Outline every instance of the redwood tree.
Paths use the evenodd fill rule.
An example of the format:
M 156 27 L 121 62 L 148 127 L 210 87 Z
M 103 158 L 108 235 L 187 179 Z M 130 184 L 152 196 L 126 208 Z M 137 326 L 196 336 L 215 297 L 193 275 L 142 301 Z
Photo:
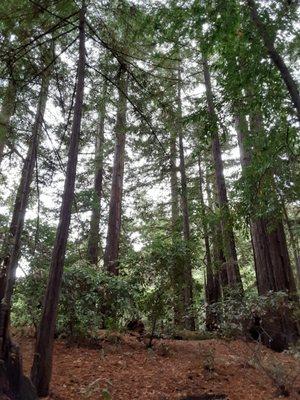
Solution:
M 92 212 L 91 216 L 87 252 L 87 259 L 93 264 L 97 264 L 99 258 L 100 246 L 100 235 L 99 231 L 100 227 L 101 206 L 103 179 L 103 168 L 104 146 L 104 129 L 106 108 L 107 83 L 104 79 L 102 90 L 102 95 L 99 104 L 98 114 L 99 113 L 95 139 L 95 148 L 94 169 L 95 167 L 92 206 Z
M 59 219 L 54 246 L 53 250 L 47 287 L 45 295 L 41 319 L 39 326 L 37 339 L 35 347 L 34 359 L 31 371 L 31 378 L 37 390 L 39 396 L 46 396 L 48 395 L 52 369 L 52 361 L 54 338 L 58 303 L 68 236 L 69 227 L 71 218 L 71 213 L 74 196 L 75 183 L 78 155 L 78 151 L 81 127 L 82 110 L 84 91 L 85 67 L 85 6 L 83 2 L 79 17 L 79 55 L 77 75 L 77 83 L 72 126 L 69 148 L 65 182 Z
M 296 286 L 291 266 L 286 240 L 282 219 L 274 213 L 272 217 L 270 215 L 260 216 L 255 216 L 255 211 L 250 220 L 250 226 L 258 292 L 261 295 L 267 295 L 270 291 L 274 292 L 283 291 L 289 294 L 290 299 L 297 299 L 296 292 Z M 287 347 L 289 343 L 296 341 L 299 335 L 298 328 L 291 315 L 286 311 L 284 315 L 278 310 L 272 310 L 272 312 L 265 316 L 263 320 L 263 326 L 268 335 L 263 335 L 262 340 L 267 344 L 276 350 L 282 350 Z M 243 173 L 246 174 L 255 156 L 255 147 L 250 147 L 250 138 L 263 132 L 262 116 L 258 113 L 249 117 L 251 122 L 249 126 L 245 116 L 241 112 L 236 118 L 236 128 L 240 152 L 240 157 Z M 252 204 L 252 207 L 258 209 L 259 204 Z M 271 188 L 270 197 L 275 195 Z M 257 192 L 257 199 L 259 202 L 259 192 Z
M 125 153 L 126 129 L 127 94 L 128 88 L 128 77 L 127 72 L 124 66 L 120 65 L 118 77 L 118 101 L 116 122 L 115 129 L 116 140 L 115 145 L 111 190 L 110 196 L 109 213 L 107 236 L 107 240 L 104 257 L 104 265 L 108 272 L 114 275 L 119 275 L 118 266 L 119 250 L 121 230 L 121 216 L 122 206 L 123 184 L 124 173 Z
M 15 286 L 16 272 L 20 255 L 21 242 L 24 224 L 25 214 L 27 209 L 30 192 L 30 186 L 32 181 L 38 146 L 45 110 L 50 79 L 50 71 L 48 68 L 42 75 L 42 80 L 35 119 L 33 126 L 26 157 L 23 164 L 20 183 L 17 191 L 12 218 L 9 231 L 3 245 L 1 260 L 0 295 L 1 300 L 0 313 L 0 352 L 3 362 L 0 372 L 0 394 L 4 394 L 13 399 L 36 399 L 35 391 L 28 379 L 23 376 L 22 363 L 21 356 L 18 347 L 11 341 L 9 333 L 9 328 L 11 304 L 14 286 Z
M 181 225 L 179 213 L 179 194 L 177 170 L 177 145 L 175 124 L 173 118 L 171 123 L 170 121 L 170 175 L 171 201 L 171 216 L 172 242 L 174 249 L 174 253 L 172 261 L 172 267 L 171 276 L 174 294 L 174 304 L 173 308 L 174 312 L 174 323 L 176 327 L 181 327 L 183 324 L 184 301 L 183 286 L 184 278 L 183 274 L 184 272 L 182 262 L 182 257 L 179 257 L 177 250 L 178 245 L 181 240 Z M 173 114 L 169 111 L 169 117 Z
M 203 234 L 204 243 L 205 247 L 206 269 L 205 295 L 205 299 L 207 304 L 206 311 L 206 329 L 210 331 L 217 328 L 218 320 L 216 312 L 212 308 L 213 305 L 220 300 L 219 279 L 219 272 L 217 268 L 216 272 L 214 269 L 211 251 L 209 229 L 206 217 L 206 207 L 204 199 L 203 191 L 204 181 L 204 176 L 201 164 L 201 159 L 199 154 L 198 159 L 199 187 L 199 198 L 201 214 Z
M 179 161 L 180 179 L 181 187 L 180 189 L 183 233 L 183 239 L 184 237 L 186 256 L 185 254 L 184 277 L 184 291 L 185 313 L 185 327 L 188 329 L 195 330 L 195 321 L 192 310 L 193 304 L 193 283 L 191 259 L 190 248 L 190 239 L 191 241 L 190 227 L 188 203 L 187 182 L 183 138 L 182 113 L 181 86 L 182 84 L 180 66 L 179 64 L 178 72 L 177 99 L 177 109 L 176 128 L 178 132 Z
M 16 83 L 13 78 L 10 78 L 3 97 L 3 101 L 0 113 L 0 165 L 3 158 L 4 149 L 8 139 L 10 132 L 10 120 L 14 113 L 15 108 L 16 96 L 17 93 L 16 88 Z
M 227 192 L 224 175 L 224 168 L 221 153 L 221 148 L 218 129 L 217 117 L 214 104 L 213 94 L 209 68 L 207 60 L 203 57 L 203 68 L 208 110 L 211 120 L 212 154 L 214 165 L 215 178 L 217 191 L 218 203 L 221 213 L 221 218 L 222 238 L 224 249 L 224 254 L 226 261 L 226 266 L 228 283 L 231 287 L 235 287 L 238 292 L 242 293 L 242 283 L 237 260 L 236 248 L 234 235 L 229 208 L 228 201 Z

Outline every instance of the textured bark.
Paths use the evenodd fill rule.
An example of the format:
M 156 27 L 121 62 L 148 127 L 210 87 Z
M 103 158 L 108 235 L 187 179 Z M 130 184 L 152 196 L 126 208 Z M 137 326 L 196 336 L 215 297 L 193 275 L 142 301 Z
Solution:
M 15 278 L 15 274 L 20 254 L 21 238 L 24 224 L 24 220 L 29 198 L 30 186 L 33 176 L 33 172 L 36 158 L 38 142 L 42 126 L 47 98 L 50 76 L 48 75 L 43 77 L 39 98 L 35 120 L 32 130 L 32 134 L 30 138 L 27 154 L 23 165 L 20 183 L 17 191 L 12 218 L 7 238 L 5 239 L 1 253 L 0 291 L 0 300 L 4 299 L 5 303 L 9 306 L 11 295 L 13 289 Z
M 204 180 L 200 156 L 198 156 L 198 162 L 199 184 L 199 198 L 201 210 L 202 225 L 203 231 L 203 237 L 205 246 L 206 262 L 206 275 L 205 296 L 207 305 L 206 310 L 206 329 L 210 331 L 216 329 L 218 323 L 218 319 L 216 314 L 210 306 L 217 302 L 219 299 L 219 286 L 218 277 L 214 275 L 212 260 L 210 245 L 210 240 L 209 236 L 208 225 L 205 216 L 205 210 L 206 208 L 203 195 L 203 188 Z
M 212 261 L 214 273 L 215 277 L 216 293 L 218 293 L 218 299 L 221 299 L 222 291 L 224 292 L 228 286 L 228 282 L 226 265 L 226 261 L 223 250 L 222 235 L 222 231 L 221 226 L 219 222 L 215 223 L 212 223 L 210 228 L 212 233 Z M 210 178 L 206 172 L 206 190 L 208 201 L 208 206 L 212 211 L 217 203 L 215 191 L 215 182 L 213 182 L 213 197 L 212 195 L 212 191 L 210 187 Z
M 257 277 L 257 282 L 259 294 L 266 294 L 269 290 L 276 291 L 283 290 L 292 293 L 296 293 L 296 287 L 289 258 L 284 229 L 282 221 L 275 218 L 262 217 L 251 220 L 251 229 L 253 249 L 255 258 L 255 262 Z M 241 157 L 241 163 L 243 171 L 250 165 L 252 157 L 252 151 L 248 143 L 250 134 L 247 122 L 244 116 L 240 115 L 236 117 L 236 127 Z M 253 134 L 262 129 L 261 119 L 255 116 L 255 120 L 252 119 L 251 129 Z
M 253 251 L 254 255 L 257 286 L 259 295 L 265 295 L 271 291 L 275 292 L 282 291 L 289 293 L 291 298 L 295 298 L 296 292 L 296 287 L 293 275 L 288 252 L 284 229 L 282 221 L 275 218 L 265 217 L 251 218 L 250 225 Z M 289 343 L 297 340 L 299 332 L 296 324 L 293 320 L 288 311 L 283 316 L 276 310 L 272 310 L 264 318 L 262 324 L 267 335 L 263 335 L 262 339 L 264 343 L 276 350 L 282 350 L 287 347 Z M 236 117 L 236 129 L 238 136 L 238 141 L 240 150 L 242 170 L 245 172 L 246 168 L 250 165 L 252 157 L 252 150 L 249 145 L 249 137 L 250 133 L 245 116 L 240 115 Z M 261 119 L 256 116 L 254 121 L 253 118 L 251 126 L 252 130 L 251 134 L 255 134 L 257 129 L 261 129 Z
M 81 126 L 82 110 L 84 90 L 85 62 L 85 9 L 84 4 L 80 12 L 79 33 L 79 55 L 77 79 L 77 85 L 71 134 L 69 146 L 66 175 L 58 226 L 53 250 L 47 287 L 45 295 L 41 319 L 39 327 L 31 375 L 32 380 L 37 389 L 38 396 L 47 396 L 51 379 L 53 346 L 57 312 L 63 269 L 70 222 L 72 205 L 74 198 L 74 194 L 79 142 Z
M 181 193 L 181 204 L 183 223 L 183 233 L 186 249 L 186 256 L 184 270 L 184 274 L 185 278 L 184 283 L 185 312 L 185 327 L 191 330 L 195 330 L 195 320 L 192 314 L 193 300 L 193 281 L 192 274 L 191 257 L 189 248 L 190 242 L 190 228 L 188 204 L 187 182 L 184 151 L 183 140 L 182 117 L 181 90 L 181 83 L 180 66 L 178 72 L 177 104 L 177 126 L 179 146 L 179 158 L 180 162 L 179 167 L 180 171 Z
M 4 150 L 7 140 L 9 136 L 10 120 L 13 115 L 15 110 L 16 92 L 16 85 L 14 81 L 10 79 L 4 95 L 2 106 L 0 113 L 0 164 L 1 164 L 3 157 Z
M 6 362 L 1 362 L 0 367 L 0 399 L 7 400 L 38 400 L 35 388 L 34 387 L 29 379 L 23 375 L 22 359 L 19 348 L 8 338 L 6 341 L 4 350 L 3 355 Z
M 175 135 L 171 133 L 170 142 L 170 173 L 171 195 L 171 203 L 172 225 L 172 231 L 176 233 L 179 231 L 179 191 L 178 187 L 177 168 L 176 162 L 177 158 L 177 154 L 176 137 Z
M 261 19 L 258 12 L 257 6 L 255 0 L 246 0 L 250 10 L 251 17 L 253 21 L 256 26 L 261 38 L 268 53 L 272 61 L 279 71 L 284 82 L 288 90 L 293 103 L 297 111 L 297 115 L 300 122 L 300 99 L 299 90 L 296 82 L 292 76 L 289 70 L 282 57 L 278 52 L 275 47 L 274 39 L 269 35 L 267 28 Z
M 296 293 L 295 281 L 293 276 L 288 253 L 285 235 L 282 222 L 270 221 L 265 218 L 261 218 L 251 222 L 251 229 L 255 259 L 258 291 L 261 295 L 265 294 L 269 291 L 286 291 L 292 294 Z
M 0 348 L 2 364 L 0 374 L 0 395 L 2 390 L 10 399 L 37 399 L 35 391 L 29 380 L 23 376 L 21 356 L 17 346 L 12 343 L 9 334 L 9 327 L 11 304 L 16 275 L 16 271 L 20 255 L 21 242 L 21 238 L 23 231 L 25 215 L 28 203 L 35 162 L 36 160 L 37 149 L 43 121 L 47 98 L 50 76 L 49 70 L 43 76 L 35 120 L 32 131 L 27 153 L 22 170 L 20 183 L 18 188 L 10 227 L 8 237 L 3 246 L 1 264 L 0 291 L 1 300 L 0 313 Z
M 96 265 L 98 262 L 100 250 L 100 235 L 99 231 L 100 227 L 101 205 L 102 193 L 103 169 L 104 145 L 104 129 L 106 106 L 107 83 L 105 79 L 103 86 L 103 94 L 99 109 L 99 118 L 95 141 L 95 164 L 94 187 L 94 192 L 91 217 L 87 251 L 87 258 L 91 263 Z
M 121 229 L 121 216 L 122 206 L 123 184 L 124 174 L 125 152 L 126 128 L 126 121 L 127 101 L 126 97 L 128 88 L 128 78 L 127 73 L 124 67 L 120 67 L 118 85 L 119 88 L 118 93 L 119 98 L 118 99 L 117 116 L 115 129 L 116 139 L 113 168 L 109 212 L 108 224 L 107 239 L 104 257 L 104 265 L 108 272 L 114 275 L 118 275 L 119 271 L 118 264 Z
M 228 282 L 231 287 L 235 287 L 238 292 L 242 293 L 242 283 L 238 265 L 234 235 L 232 225 L 230 219 L 230 215 L 228 203 L 227 192 L 223 170 L 224 170 L 221 154 L 221 149 L 218 132 L 217 117 L 215 110 L 210 75 L 207 59 L 203 59 L 203 66 L 207 100 L 208 108 L 211 117 L 212 129 L 212 154 L 213 158 L 217 190 L 218 201 L 221 212 L 221 223 L 224 249 L 224 253 L 226 260 L 226 265 L 228 280 Z
M 297 238 L 294 234 L 293 229 L 293 225 L 288 215 L 286 207 L 284 201 L 284 199 L 281 199 L 282 206 L 283 210 L 284 220 L 288 229 L 289 237 L 290 242 L 294 259 L 295 269 L 295 273 L 297 282 L 296 287 L 297 285 L 299 290 L 300 288 L 300 253 Z
M 181 237 L 180 232 L 181 228 L 179 212 L 179 195 L 176 160 L 177 160 L 177 151 L 175 129 L 170 136 L 170 175 L 171 197 L 171 211 L 172 233 L 172 238 L 173 246 L 176 247 Z M 184 311 L 183 306 L 184 302 L 183 285 L 184 278 L 183 273 L 184 268 L 180 257 L 176 253 L 173 258 L 172 262 L 173 262 L 171 274 L 172 284 L 174 292 L 174 304 L 173 308 L 174 312 L 174 325 L 177 327 L 182 327 Z

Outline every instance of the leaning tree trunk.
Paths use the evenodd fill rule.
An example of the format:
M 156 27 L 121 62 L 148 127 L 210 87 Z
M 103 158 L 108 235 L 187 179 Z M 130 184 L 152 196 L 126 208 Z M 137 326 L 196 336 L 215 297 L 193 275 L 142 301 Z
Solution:
M 204 57 L 203 62 L 203 67 L 206 91 L 207 102 L 208 106 L 208 111 L 211 117 L 212 131 L 212 153 L 214 164 L 215 175 L 217 190 L 218 201 L 221 213 L 221 220 L 222 234 L 228 280 L 229 285 L 237 290 L 237 294 L 242 294 L 243 291 L 241 278 L 237 260 L 235 241 L 229 208 L 227 195 L 227 191 L 225 183 L 223 162 L 221 155 L 221 147 L 218 133 L 217 118 L 214 105 L 210 74 L 207 60 Z
M 292 76 L 284 60 L 275 47 L 274 38 L 271 37 L 268 31 L 266 26 L 260 18 L 255 0 L 246 0 L 247 3 L 250 10 L 251 17 L 253 21 L 256 26 L 261 38 L 268 53 L 272 61 L 279 71 L 284 82 L 288 90 L 295 108 L 296 108 L 299 121 L 300 121 L 300 99 L 299 90 L 296 82 Z
M 204 178 L 201 163 L 200 155 L 198 155 L 198 162 L 199 184 L 199 198 L 201 210 L 201 215 L 206 258 L 206 275 L 205 296 L 207 304 L 206 311 L 206 329 L 211 331 L 217 328 L 219 320 L 215 311 L 212 306 L 219 301 L 219 284 L 218 277 L 214 274 L 211 251 L 210 246 L 210 242 L 208 226 L 206 218 L 206 208 L 203 195 L 203 190 Z
M 109 212 L 107 240 L 104 257 L 104 265 L 107 271 L 113 275 L 118 275 L 119 272 L 118 267 L 119 250 L 121 230 L 121 217 L 122 205 L 123 183 L 124 174 L 125 154 L 126 124 L 127 99 L 128 81 L 127 73 L 124 67 L 120 66 L 118 85 L 118 102 L 116 126 L 115 125 L 116 141 L 115 148 L 111 190 Z
M 296 291 L 296 286 L 290 262 L 282 219 L 281 221 L 275 214 L 274 218 L 269 216 L 252 218 L 250 224 L 253 251 L 254 256 L 257 285 L 259 295 L 266 295 L 271 291 L 275 292 L 282 291 L 286 292 L 290 295 L 291 299 L 295 299 Z M 296 324 L 287 309 L 282 315 L 278 310 L 272 310 L 264 317 L 263 324 L 266 334 L 262 338 L 263 342 L 276 350 L 282 350 L 287 347 L 289 343 L 296 341 L 298 337 L 298 329 Z M 252 151 L 250 147 L 250 134 L 248 124 L 244 115 L 240 114 L 236 116 L 236 128 L 240 152 L 240 156 L 243 173 L 251 163 L 252 157 Z M 255 129 L 262 130 L 261 120 L 256 117 L 249 118 L 255 123 L 251 123 L 252 135 L 257 133 Z
M 176 120 L 177 124 L 179 147 L 179 158 L 180 162 L 179 164 L 181 188 L 181 203 L 183 223 L 183 235 L 185 243 L 186 255 L 185 259 L 184 274 L 185 277 L 184 282 L 185 314 L 185 327 L 188 329 L 195 330 L 195 319 L 193 315 L 193 285 L 192 270 L 190 248 L 190 227 L 188 203 L 187 182 L 184 151 L 183 140 L 182 113 L 181 88 L 181 82 L 180 65 L 178 71 L 177 103 L 177 118 Z
M 77 79 L 77 85 L 74 109 L 74 113 L 70 140 L 65 182 L 59 219 L 53 251 L 47 287 L 45 295 L 41 319 L 35 348 L 34 359 L 31 371 L 31 378 L 36 387 L 39 396 L 48 396 L 52 370 L 52 360 L 55 328 L 57 312 L 66 248 L 70 223 L 72 206 L 74 198 L 75 183 L 81 125 L 84 88 L 85 66 L 85 8 L 84 3 L 80 11 L 79 26 L 79 55 Z
M 3 257 L 1 260 L 1 289 L 0 294 L 1 298 L 0 315 L 0 348 L 2 364 L 0 370 L 0 394 L 6 395 L 11 399 L 37 399 L 35 390 L 28 379 L 23 374 L 21 355 L 17 346 L 11 341 L 9 333 L 9 324 L 10 318 L 11 302 L 15 281 L 17 267 L 20 255 L 21 240 L 24 224 L 24 220 L 28 202 L 36 157 L 39 138 L 41 132 L 46 104 L 50 77 L 49 69 L 43 76 L 35 120 L 33 127 L 26 158 L 23 165 L 20 183 L 17 192 L 12 219 L 8 235 L 9 235 L 3 246 Z
M 2 107 L 0 113 L 0 165 L 2 161 L 5 145 L 9 136 L 10 120 L 14 113 L 15 108 L 16 94 L 16 85 L 14 81 L 10 79 L 4 95 Z
M 106 108 L 107 82 L 104 80 L 102 91 L 103 95 L 100 101 L 99 110 L 99 118 L 95 141 L 95 164 L 94 187 L 94 195 L 92 201 L 92 212 L 91 216 L 87 252 L 87 258 L 90 263 L 95 265 L 98 263 L 100 248 L 100 232 L 99 234 L 100 226 L 101 204 L 102 195 L 103 169 L 104 145 L 104 128 Z

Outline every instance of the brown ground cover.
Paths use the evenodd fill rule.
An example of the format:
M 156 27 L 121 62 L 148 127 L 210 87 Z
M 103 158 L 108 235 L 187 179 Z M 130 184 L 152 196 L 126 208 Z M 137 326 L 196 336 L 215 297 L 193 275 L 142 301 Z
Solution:
M 239 340 L 228 341 L 222 340 L 183 341 L 167 340 L 155 340 L 153 349 L 146 349 L 145 344 L 138 341 L 135 336 L 112 334 L 101 341 L 101 347 L 95 349 L 67 345 L 64 341 L 58 340 L 55 345 L 53 375 L 49 399 L 64 400 L 133 400 L 137 399 L 148 400 L 176 400 L 192 396 L 196 399 L 213 399 L 212 394 L 231 400 L 270 400 L 289 394 L 288 400 L 300 399 L 300 372 L 299 361 L 287 354 L 279 354 L 259 345 Z M 16 338 L 22 348 L 25 369 L 28 374 L 31 365 L 33 350 L 33 339 L 23 338 Z

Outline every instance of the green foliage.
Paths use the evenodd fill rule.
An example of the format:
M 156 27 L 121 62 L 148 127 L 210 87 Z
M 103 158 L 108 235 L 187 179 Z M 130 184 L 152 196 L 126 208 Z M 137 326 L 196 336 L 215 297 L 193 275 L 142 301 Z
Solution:
M 62 293 L 59 306 L 59 312 L 57 326 L 57 332 L 75 338 L 95 336 L 104 323 L 109 328 L 121 328 L 129 318 L 136 314 L 135 302 L 134 300 L 135 288 L 130 281 L 119 277 L 112 277 L 98 270 L 87 263 L 83 262 L 79 262 L 69 266 L 65 269 L 62 286 Z M 47 279 L 46 275 L 40 276 L 31 274 L 26 277 L 18 280 L 15 295 L 15 299 L 12 314 L 12 321 L 14 326 L 35 325 L 38 323 L 41 309 L 43 294 L 45 289 Z M 103 314 L 109 307 L 114 318 L 105 318 Z
M 284 292 L 271 292 L 264 296 L 259 296 L 253 293 L 248 294 L 243 301 L 238 301 L 231 297 L 221 303 L 215 303 L 212 305 L 207 305 L 212 311 L 220 316 L 220 321 L 219 330 L 220 334 L 227 338 L 249 336 L 249 330 L 254 322 L 255 317 L 260 318 L 263 322 L 265 317 L 269 318 L 270 314 L 274 314 L 274 310 L 276 310 L 276 315 L 284 316 L 287 313 L 292 314 L 295 322 L 298 320 L 299 308 L 298 302 L 290 299 L 289 295 Z

